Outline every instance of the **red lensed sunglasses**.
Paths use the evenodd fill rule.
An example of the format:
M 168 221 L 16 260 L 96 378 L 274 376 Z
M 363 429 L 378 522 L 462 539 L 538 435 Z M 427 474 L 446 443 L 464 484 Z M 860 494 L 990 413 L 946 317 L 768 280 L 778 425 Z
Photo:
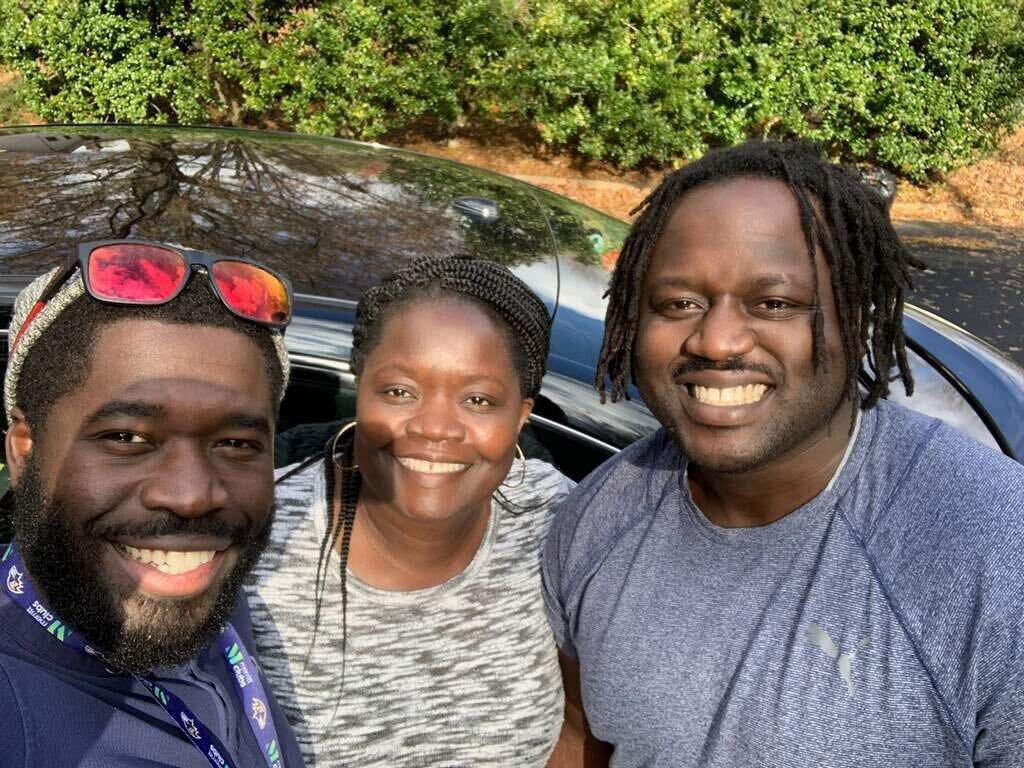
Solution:
M 29 325 L 78 266 L 81 270 L 85 289 L 90 296 L 102 302 L 129 305 L 156 305 L 170 302 L 182 291 L 196 267 L 202 267 L 217 295 L 227 309 L 240 318 L 275 329 L 284 329 L 290 321 L 292 309 L 291 289 L 287 279 L 264 267 L 244 259 L 214 256 L 198 251 L 139 240 L 112 240 L 83 243 L 78 246 L 77 254 L 54 276 L 25 320 L 14 342 L 15 348 Z

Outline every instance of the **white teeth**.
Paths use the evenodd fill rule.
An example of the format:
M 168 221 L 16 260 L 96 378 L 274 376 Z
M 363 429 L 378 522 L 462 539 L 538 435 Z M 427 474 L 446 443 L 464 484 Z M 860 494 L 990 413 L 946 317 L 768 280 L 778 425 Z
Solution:
M 165 574 L 176 575 L 188 572 L 211 561 L 216 554 L 216 550 L 204 551 L 172 551 L 141 549 L 121 544 L 121 550 L 134 560 L 152 565 Z
M 457 463 L 434 462 L 408 457 L 396 457 L 398 462 L 403 466 L 414 471 L 431 474 L 447 474 L 461 471 L 467 467 L 467 464 Z
M 727 388 L 717 388 L 692 385 L 691 390 L 693 395 L 699 402 L 715 406 L 730 406 L 754 404 L 762 399 L 768 390 L 768 386 L 761 384 L 749 384 Z

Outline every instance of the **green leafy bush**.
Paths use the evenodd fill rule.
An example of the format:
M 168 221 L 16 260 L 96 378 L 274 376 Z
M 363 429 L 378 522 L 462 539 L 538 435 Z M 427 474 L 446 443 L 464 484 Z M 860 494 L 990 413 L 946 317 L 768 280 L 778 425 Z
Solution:
M 259 0 L 72 1 L 0 0 L 0 61 L 23 72 L 23 90 L 37 114 L 55 121 L 164 121 L 286 125 L 308 132 L 370 139 L 429 120 L 448 128 L 471 122 L 535 127 L 545 141 L 627 166 L 643 163 L 672 164 L 750 136 L 807 136 L 821 141 L 838 158 L 882 164 L 915 178 L 951 168 L 993 145 L 1000 132 L 1020 120 L 1024 79 L 1024 0 L 543 0 L 330 0 L 318 3 Z
M 134 121 L 202 120 L 210 93 L 190 54 L 191 42 L 183 36 L 178 15 L 155 12 L 154 4 L 139 2 L 22 2 L 1 0 L 0 15 L 4 22 L 0 35 L 0 58 L 21 71 L 30 108 L 45 119 L 79 121 L 114 119 Z

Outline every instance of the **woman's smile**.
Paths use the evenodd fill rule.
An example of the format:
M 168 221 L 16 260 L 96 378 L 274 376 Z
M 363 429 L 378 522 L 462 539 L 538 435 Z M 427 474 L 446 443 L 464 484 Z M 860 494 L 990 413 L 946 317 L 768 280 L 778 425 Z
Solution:
M 426 459 L 409 456 L 396 456 L 396 461 L 405 468 L 417 473 L 433 475 L 451 475 L 468 469 L 471 465 L 467 463 L 440 461 Z

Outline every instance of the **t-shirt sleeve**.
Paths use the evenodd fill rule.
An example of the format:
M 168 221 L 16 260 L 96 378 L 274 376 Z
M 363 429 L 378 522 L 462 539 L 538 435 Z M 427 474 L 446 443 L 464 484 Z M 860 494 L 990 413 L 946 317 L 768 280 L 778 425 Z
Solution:
M 613 546 L 619 534 L 633 524 L 650 505 L 641 502 L 649 494 L 651 458 L 660 450 L 653 436 L 638 441 L 597 468 L 565 497 L 552 524 L 545 546 L 541 572 L 544 598 L 548 619 L 558 646 L 569 657 L 577 659 L 575 637 L 579 629 L 576 619 L 587 581 L 587 574 L 592 573 Z M 677 460 L 671 468 L 671 477 L 677 477 Z
M 1011 620 L 1012 626 L 1002 625 L 987 644 L 992 651 L 983 651 L 979 666 L 978 684 L 982 691 L 976 723 L 976 738 L 974 746 L 974 764 L 980 768 L 1024 768 L 1024 605 Z
M 566 632 L 558 627 L 565 624 L 556 621 L 553 606 L 558 603 L 552 599 L 556 591 L 548 589 L 548 554 L 553 537 L 559 538 L 555 530 L 565 527 L 559 522 L 563 516 L 564 503 L 575 487 L 575 483 L 550 464 L 539 460 L 528 460 L 527 481 L 504 490 L 504 494 L 513 505 L 537 511 L 533 516 L 536 521 L 544 599 L 549 620 L 559 646 L 564 646 Z M 513 467 L 510 476 L 515 474 L 517 468 Z
M 562 540 L 570 533 L 559 514 L 550 529 L 545 546 L 541 569 L 542 577 L 543 596 L 548 620 L 558 646 L 567 655 L 575 659 L 577 655 L 569 633 L 569 622 L 565 605 L 565 596 L 563 592 L 564 558 L 566 550 Z
M 913 415 L 895 426 L 913 437 L 889 444 L 889 453 L 904 452 L 910 457 L 895 476 L 899 478 L 881 502 L 862 505 L 875 515 L 861 528 L 868 531 L 868 550 L 873 569 L 910 639 L 972 764 L 986 768 L 1024 768 L 1024 570 L 1024 472 L 1017 463 L 966 438 L 947 425 L 911 423 L 921 418 Z M 889 406 L 887 418 L 899 413 Z

